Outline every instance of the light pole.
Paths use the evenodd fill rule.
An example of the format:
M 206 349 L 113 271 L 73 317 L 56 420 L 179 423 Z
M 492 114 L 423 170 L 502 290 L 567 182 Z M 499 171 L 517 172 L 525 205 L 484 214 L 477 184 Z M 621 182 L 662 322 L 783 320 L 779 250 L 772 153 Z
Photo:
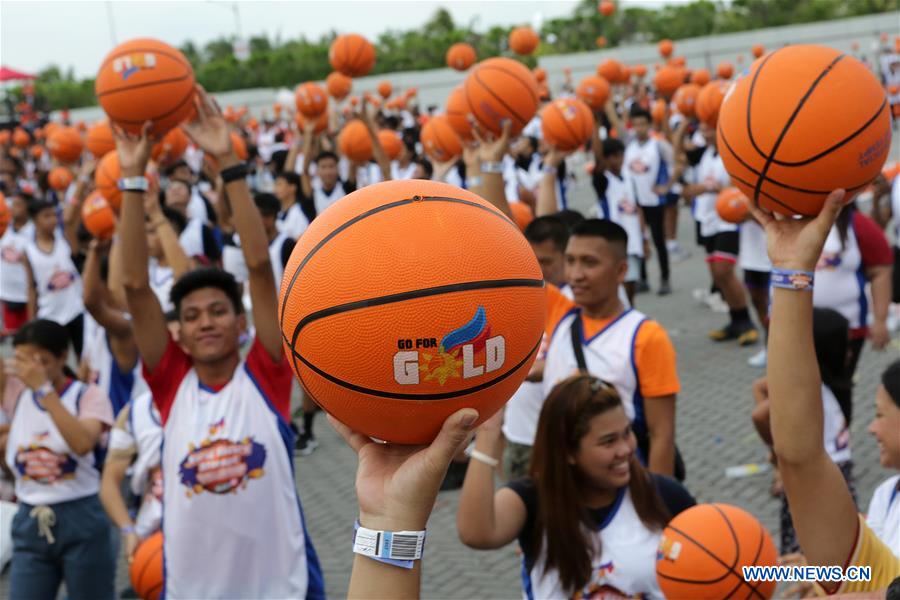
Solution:
M 242 37 L 241 30 L 239 7 L 239 2 L 231 2 L 220 0 L 208 0 L 209 3 L 221 6 L 224 8 L 230 8 L 233 14 L 235 20 L 236 32 L 238 40 Z

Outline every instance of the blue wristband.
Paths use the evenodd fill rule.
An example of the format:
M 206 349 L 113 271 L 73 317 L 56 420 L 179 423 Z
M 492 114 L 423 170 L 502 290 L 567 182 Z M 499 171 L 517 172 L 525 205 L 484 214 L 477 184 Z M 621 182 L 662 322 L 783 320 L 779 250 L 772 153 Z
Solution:
M 813 291 L 814 287 L 814 272 L 810 271 L 781 269 L 773 268 L 770 274 L 770 282 L 771 286 L 794 291 Z

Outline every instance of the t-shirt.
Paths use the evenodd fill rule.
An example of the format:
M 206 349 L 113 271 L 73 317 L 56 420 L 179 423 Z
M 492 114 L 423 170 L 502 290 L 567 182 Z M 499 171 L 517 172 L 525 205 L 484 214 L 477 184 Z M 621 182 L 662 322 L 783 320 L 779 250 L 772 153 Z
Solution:
M 94 385 L 87 385 L 79 401 L 77 419 L 96 419 L 104 425 L 111 427 L 115 422 L 111 402 L 102 389 Z M 14 415 L 16 406 L 21 394 L 27 387 L 17 377 L 8 377 L 2 400 L 2 409 L 10 419 Z
M 867 511 L 867 523 L 872 530 L 888 547 L 896 556 L 900 557 L 900 475 L 896 475 L 884 481 L 874 492 Z
M 847 594 L 870 591 L 882 590 L 888 587 L 895 578 L 900 577 L 900 557 L 895 556 L 891 551 L 878 537 L 867 524 L 863 515 L 858 515 L 858 533 L 854 547 L 844 566 L 867 566 L 871 568 L 871 581 L 843 581 L 832 594 Z

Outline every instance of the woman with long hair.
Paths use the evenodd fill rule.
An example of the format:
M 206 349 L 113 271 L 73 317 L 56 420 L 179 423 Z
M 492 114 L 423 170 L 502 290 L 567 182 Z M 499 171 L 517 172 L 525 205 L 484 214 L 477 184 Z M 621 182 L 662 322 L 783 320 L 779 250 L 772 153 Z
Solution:
M 494 417 L 479 428 L 462 492 L 457 520 L 460 539 L 468 546 L 479 549 L 498 549 L 517 539 L 523 551 L 523 593 L 528 598 L 588 597 L 604 590 L 630 596 L 663 597 L 656 581 L 656 553 L 662 530 L 672 517 L 696 502 L 676 480 L 650 473 L 641 465 L 635 453 L 636 440 L 616 389 L 602 380 L 586 375 L 576 375 L 559 383 L 545 400 L 538 423 L 529 476 L 512 482 L 495 492 L 493 478 L 501 451 L 500 418 Z

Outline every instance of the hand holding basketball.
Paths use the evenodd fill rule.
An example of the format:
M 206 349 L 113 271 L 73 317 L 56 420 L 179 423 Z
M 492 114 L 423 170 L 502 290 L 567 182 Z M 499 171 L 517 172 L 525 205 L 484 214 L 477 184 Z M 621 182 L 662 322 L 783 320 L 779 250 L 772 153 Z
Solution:
M 496 140 L 491 133 L 484 133 L 473 118 L 473 126 L 472 131 L 478 143 L 478 155 L 481 161 L 492 162 L 496 162 L 501 161 L 508 151 L 510 134 L 512 127 L 512 123 L 510 119 L 503 120 L 501 134 Z
M 123 177 L 139 177 L 144 175 L 154 142 L 149 136 L 153 125 L 149 121 L 144 124 L 140 136 L 131 135 L 119 126 L 113 126 L 113 136 L 115 140 L 121 173 Z
M 438 490 L 452 459 L 467 442 L 471 430 L 478 417 L 477 411 L 468 408 L 459 410 L 447 418 L 434 441 L 427 447 L 377 443 L 365 435 L 353 431 L 329 415 L 329 420 L 335 429 L 358 455 L 356 490 L 359 501 L 360 524 L 364 527 L 389 531 L 423 530 L 434 505 Z
M 197 85 L 197 94 L 194 101 L 197 115 L 195 120 L 185 124 L 183 128 L 190 138 L 206 153 L 218 159 L 230 157 L 234 159 L 231 164 L 238 162 L 234 152 L 227 124 L 220 108 L 214 100 L 202 87 Z
M 550 146 L 550 149 L 547 153 L 544 159 L 544 164 L 547 166 L 558 167 L 570 155 L 574 152 L 574 150 L 566 151 L 560 149 L 555 146 Z
M 810 271 L 814 270 L 822 252 L 825 241 L 841 210 L 844 205 L 845 191 L 841 189 L 831 192 L 826 199 L 821 212 L 814 218 L 793 219 L 774 215 L 751 204 L 751 212 L 758 222 L 764 227 L 766 232 L 768 253 L 773 266 L 777 268 L 806 270 Z
M 123 536 L 124 538 L 125 552 L 130 565 L 133 560 L 135 551 L 140 543 L 140 540 L 136 533 L 130 532 Z

